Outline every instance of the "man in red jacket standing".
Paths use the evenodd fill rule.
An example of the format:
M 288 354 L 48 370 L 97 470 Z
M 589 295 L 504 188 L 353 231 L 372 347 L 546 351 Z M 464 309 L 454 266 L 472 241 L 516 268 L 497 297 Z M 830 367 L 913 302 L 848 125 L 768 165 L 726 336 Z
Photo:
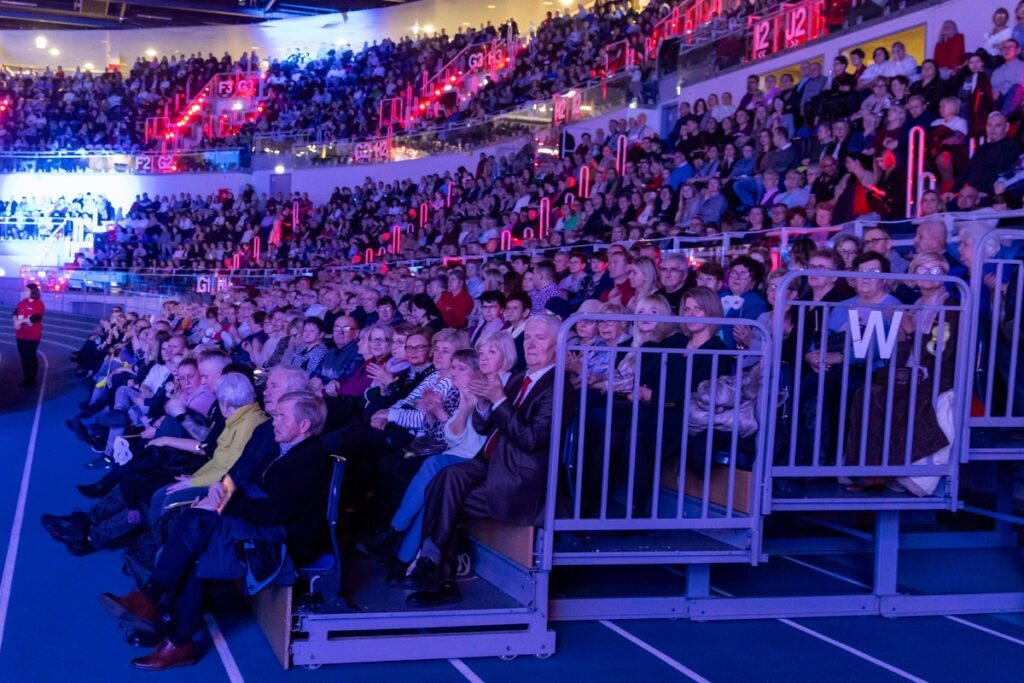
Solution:
M 40 297 L 39 286 L 33 283 L 28 283 L 24 289 L 25 297 L 17 305 L 13 318 L 17 348 L 21 358 L 23 373 L 23 380 L 18 386 L 25 387 L 35 387 L 38 370 L 37 350 L 41 339 L 42 327 L 41 322 L 45 309 Z

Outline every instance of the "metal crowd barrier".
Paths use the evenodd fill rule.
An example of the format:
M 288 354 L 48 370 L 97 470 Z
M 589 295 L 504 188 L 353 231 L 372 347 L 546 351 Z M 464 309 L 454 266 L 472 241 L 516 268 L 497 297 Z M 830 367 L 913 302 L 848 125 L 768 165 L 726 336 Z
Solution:
M 1024 460 L 1024 230 L 996 229 L 978 237 L 972 245 L 970 276 L 971 289 L 977 301 L 972 317 L 971 368 L 974 372 L 972 389 L 975 397 L 968 420 L 971 444 L 967 457 L 971 460 Z
M 773 324 L 772 400 L 768 423 L 773 447 L 771 474 L 772 493 L 766 500 L 765 511 L 936 508 L 955 509 L 963 428 L 969 394 L 968 352 L 971 344 L 971 294 L 965 282 L 950 276 L 831 271 L 801 271 L 788 274 L 778 284 L 777 304 Z M 844 278 L 855 288 L 877 282 L 894 289 L 931 281 L 946 289 L 944 298 L 907 305 L 893 298 L 874 304 L 860 303 L 859 297 L 842 302 L 808 301 L 795 298 L 791 288 L 804 276 Z
M 544 567 L 612 566 L 688 564 L 687 596 L 707 596 L 710 563 L 757 563 L 760 557 L 761 518 L 760 509 L 768 382 L 762 374 L 772 355 L 767 328 L 755 321 L 730 318 L 575 314 L 564 323 L 558 342 L 555 396 L 553 424 L 569 426 L 552 434 L 545 528 Z M 690 323 L 729 327 L 748 326 L 756 340 L 748 349 L 686 348 L 682 335 L 668 337 L 661 343 L 637 347 L 624 343 L 614 346 L 584 345 L 571 337 L 575 324 L 586 321 L 601 324 L 657 324 L 674 334 Z M 552 618 L 590 618 L 616 615 L 651 616 L 685 612 L 685 597 L 662 597 L 655 599 L 552 598 Z M 576 383 L 566 375 L 569 354 L 581 354 L 582 366 Z M 649 401 L 636 398 L 650 389 Z

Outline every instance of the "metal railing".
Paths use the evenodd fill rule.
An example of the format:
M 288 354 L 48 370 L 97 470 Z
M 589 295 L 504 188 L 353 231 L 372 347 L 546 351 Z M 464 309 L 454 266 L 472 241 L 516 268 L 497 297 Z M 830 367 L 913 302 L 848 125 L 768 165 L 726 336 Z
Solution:
M 18 152 L 6 151 L 0 152 L 0 173 L 108 173 L 112 174 L 157 175 L 186 172 L 226 172 L 243 170 L 244 156 L 239 148 L 225 148 L 202 151 L 178 152 L 164 154 L 139 152 L 132 153 L 97 151 Z
M 971 291 L 963 280 L 951 276 L 808 270 L 788 273 L 777 284 L 773 323 L 775 345 L 769 443 L 775 447 L 771 476 L 776 487 L 766 509 L 873 509 L 924 506 L 954 507 L 956 502 L 957 468 L 964 443 L 961 434 L 969 392 L 968 351 L 971 344 Z M 793 292 L 802 278 L 847 279 L 859 294 L 855 298 L 837 302 L 798 299 Z M 929 294 L 909 304 L 886 294 L 886 287 L 920 288 Z M 927 487 L 919 483 L 921 477 L 932 478 Z M 945 478 L 946 488 L 938 488 L 940 478 Z
M 284 134 L 263 134 L 254 140 L 253 170 L 268 170 L 280 165 L 289 168 L 323 165 L 342 165 L 386 161 L 379 152 L 360 153 L 362 148 L 375 149 L 376 145 L 385 144 L 391 159 L 397 161 L 475 149 L 547 131 L 552 127 L 552 103 L 549 98 L 528 103 L 504 112 L 479 119 L 416 130 L 388 137 L 380 136 L 359 139 L 327 141 L 313 131 Z M 575 120 L 589 119 L 627 107 L 630 101 L 629 74 L 622 74 L 604 81 L 592 81 L 576 89 L 580 96 L 579 116 Z
M 976 338 L 970 350 L 970 366 L 974 373 L 973 394 L 976 398 L 968 419 L 972 432 L 972 446 L 977 445 L 986 451 L 1024 450 L 1024 442 L 1019 437 L 1008 442 L 992 441 L 994 437 L 1007 430 L 1024 435 L 1024 230 L 996 229 L 976 238 L 971 247 L 969 269 L 971 289 L 977 301 L 973 311 L 971 328 Z M 971 458 L 986 457 L 985 453 L 975 454 L 972 449 Z
M 761 376 L 761 368 L 772 355 L 768 330 L 757 321 L 728 318 L 636 315 L 578 314 L 567 319 L 559 335 L 555 376 L 555 400 L 547 487 L 549 492 L 545 528 L 570 534 L 569 539 L 546 538 L 545 562 L 556 564 L 617 564 L 704 561 L 713 556 L 756 563 L 759 555 L 759 482 L 764 449 L 768 382 Z M 690 349 L 681 333 L 705 326 L 748 326 L 762 343 L 741 350 L 708 344 Z M 583 343 L 570 337 L 580 323 L 633 327 L 633 334 L 650 334 L 663 337 L 641 345 Z M 616 551 L 604 545 L 609 535 L 624 531 L 665 532 L 655 544 Z M 579 356 L 579 367 L 568 373 L 570 355 Z

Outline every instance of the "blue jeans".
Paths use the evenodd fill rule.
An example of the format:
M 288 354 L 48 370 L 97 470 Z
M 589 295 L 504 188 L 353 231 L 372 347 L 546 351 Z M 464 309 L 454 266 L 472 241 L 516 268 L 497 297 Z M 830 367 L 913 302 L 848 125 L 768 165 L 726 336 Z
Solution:
M 466 461 L 464 457 L 446 453 L 427 457 L 407 489 L 399 507 L 391 522 L 392 528 L 405 533 L 397 554 L 398 559 L 404 562 L 411 562 L 419 549 L 422 538 L 423 508 L 426 489 L 437 473 L 449 466 Z

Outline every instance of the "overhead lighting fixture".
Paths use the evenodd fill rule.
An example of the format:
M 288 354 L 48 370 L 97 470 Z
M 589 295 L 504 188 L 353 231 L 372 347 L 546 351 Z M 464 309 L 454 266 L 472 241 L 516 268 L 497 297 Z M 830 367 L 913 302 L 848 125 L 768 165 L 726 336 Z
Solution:
M 284 174 L 286 169 L 285 169 L 284 165 L 280 164 L 279 164 L 275 166 L 274 170 L 276 174 Z
M 432 24 L 427 24 L 423 26 L 423 31 L 428 34 L 431 34 L 435 32 L 435 29 Z
M 157 56 L 157 51 L 153 48 L 149 48 L 145 51 L 145 55 L 150 58 L 153 58 Z
M 35 47 L 39 49 L 46 49 L 48 44 L 47 40 L 45 36 L 37 36 L 35 39 Z
M 50 48 L 48 52 L 49 52 L 50 55 L 55 57 L 60 55 L 60 53 L 59 49 L 55 48 Z
M 83 64 L 83 68 L 87 71 L 91 71 L 95 68 L 93 64 L 91 62 L 87 62 Z

